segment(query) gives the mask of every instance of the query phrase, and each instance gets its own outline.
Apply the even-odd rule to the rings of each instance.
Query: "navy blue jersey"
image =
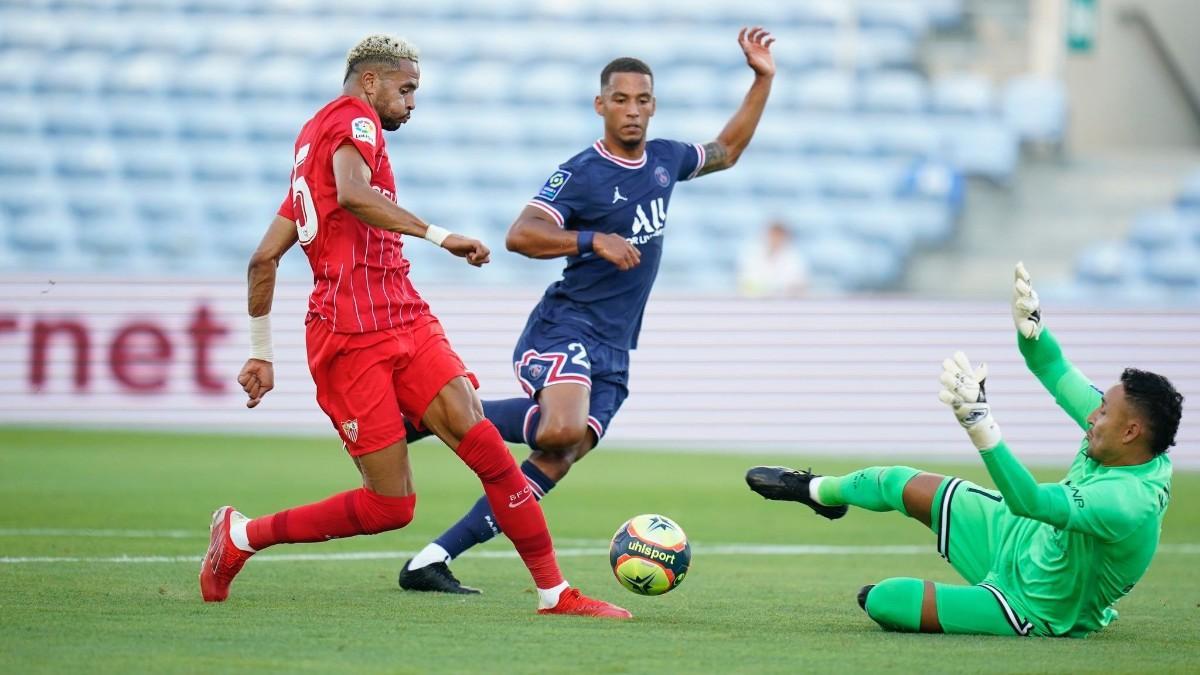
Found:
[[[695,177],[704,162],[703,146],[655,138],[647,143],[643,157],[633,162],[608,153],[600,141],[567,161],[554,172],[528,205],[541,209],[563,229],[619,234],[640,250],[641,264],[625,272],[594,253],[569,257],[561,279],[550,285],[533,314],[546,322],[583,331],[587,336],[620,349],[636,349],[644,309],[659,267],[671,194],[676,183]]]

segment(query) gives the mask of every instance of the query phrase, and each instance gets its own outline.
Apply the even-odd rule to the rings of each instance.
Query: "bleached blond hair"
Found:
[[[347,55],[344,82],[348,81],[351,74],[358,65],[365,63],[378,63],[398,67],[402,61],[410,61],[414,63],[419,62],[419,51],[416,46],[401,38],[383,34],[376,34],[365,37],[352,48]]]

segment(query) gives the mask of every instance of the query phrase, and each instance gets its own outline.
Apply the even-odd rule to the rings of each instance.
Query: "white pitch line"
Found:
[[[209,532],[205,530],[159,530],[113,529],[51,528],[0,528],[0,537],[72,538],[92,538],[175,539],[209,539]],[[568,546],[599,546],[608,544],[607,540],[596,539],[556,538],[556,543]]]
[[[895,545],[873,546],[732,544],[698,545],[693,550],[700,556],[717,555],[784,556],[827,555],[914,555],[934,553],[933,545]],[[0,564],[81,563],[144,564],[151,563],[199,563],[202,556],[133,556],[124,555],[104,557],[56,556],[0,557]],[[254,559],[263,562],[312,562],[335,561],[402,560],[412,556],[415,552],[401,551],[364,551],[331,553],[261,554]],[[558,557],[586,557],[607,555],[607,548],[570,548],[556,550]],[[1200,544],[1167,544],[1158,547],[1158,553],[1194,555],[1200,554]],[[482,558],[509,559],[517,557],[516,551],[474,551],[470,557]]]
[[[95,538],[160,538],[175,539],[208,538],[209,532],[199,530],[142,530],[120,529],[81,529],[59,528],[0,528],[0,537],[47,537],[51,538],[66,537]]]

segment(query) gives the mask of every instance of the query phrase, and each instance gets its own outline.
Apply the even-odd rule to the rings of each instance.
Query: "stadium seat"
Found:
[[[144,102],[139,105],[128,103],[110,107],[107,117],[107,136],[116,143],[137,144],[144,148],[150,145],[159,145],[171,142],[176,134],[177,117],[165,106]]]
[[[1147,258],[1144,271],[1146,279],[1172,289],[1193,290],[1200,288],[1200,245],[1189,242],[1161,249],[1150,253]]]
[[[183,182],[188,179],[188,162],[178,147],[173,144],[154,144],[150,146],[132,145],[118,146],[120,177],[135,191],[151,190],[156,191],[171,187],[182,186]]]
[[[936,158],[942,154],[942,137],[933,121],[925,116],[918,115],[890,116],[870,116],[861,119],[867,128],[875,151],[883,155],[914,156],[928,158]]]
[[[220,152],[232,147],[239,147],[236,142],[248,126],[245,117],[235,108],[203,105],[196,107],[187,106],[178,114],[178,140],[184,144],[198,146],[211,146],[212,152]],[[200,152],[202,148],[197,148],[195,152]],[[263,110],[256,114],[264,114]]]
[[[799,76],[787,98],[794,105],[806,110],[835,111],[849,111],[855,107],[857,95],[854,74],[836,70],[812,71]]]
[[[7,97],[31,92],[36,72],[30,65],[42,56],[39,52],[32,50],[19,50],[14,49],[0,51],[0,92]]]
[[[17,96],[10,96],[0,108],[0,150],[5,150],[13,145],[20,143],[27,143],[39,133],[39,127],[38,118],[41,112],[31,99]]]
[[[227,100],[231,96],[235,80],[233,74],[241,72],[244,62],[237,58],[223,54],[217,56],[209,56],[195,60],[181,61],[176,70],[177,76],[168,78],[166,92],[169,97],[191,102],[211,102]]]
[[[995,110],[995,103],[992,85],[982,76],[967,74],[959,74],[946,76],[935,81],[932,88],[932,106],[935,111],[944,114],[982,116],[991,115]]]
[[[1006,123],[1022,141],[1058,144],[1064,141],[1067,119],[1067,104],[1065,87],[1059,80],[1027,76],[1015,78],[1005,85],[1002,96],[1002,113]]]
[[[870,130],[853,117],[834,115],[824,115],[798,118],[794,121],[793,132],[803,152],[812,155],[865,156],[872,154],[875,147]]]
[[[72,218],[64,203],[52,192],[27,192],[24,201],[19,203],[11,198],[4,203],[8,214],[8,240],[11,247],[19,254],[43,256],[42,263],[53,266],[67,258],[75,249],[72,227]]]
[[[899,184],[900,174],[895,166],[877,160],[865,161],[845,160],[837,162],[826,162],[820,171],[820,190],[826,197],[870,200],[887,199],[894,195]]]
[[[299,59],[289,58],[277,58],[256,63],[251,67],[243,69],[238,73],[234,94],[248,106],[264,103],[274,105],[302,98],[304,90],[302,84],[309,76],[305,63]]]
[[[85,181],[92,185],[110,185],[117,178],[118,172],[117,156],[112,146],[107,143],[95,143],[84,146],[73,147],[59,153],[54,162],[54,174],[65,183]],[[70,193],[79,192],[78,188],[72,187]]]
[[[49,148],[35,141],[14,138],[5,140],[0,147],[0,182],[6,187],[18,188],[36,183],[48,176],[48,167],[51,154]]]
[[[1142,252],[1126,243],[1117,241],[1110,241],[1092,245],[1083,250],[1077,257],[1075,267],[1077,280],[1093,285],[1116,286],[1141,278],[1145,264]]]
[[[979,175],[1003,183],[1007,182],[1016,169],[1019,158],[1019,148],[1017,139],[1013,132],[992,118],[966,121],[946,122],[943,126],[943,137],[946,145],[945,152],[948,159],[952,164],[969,175]]]
[[[133,210],[124,197],[90,191],[67,201],[74,222],[75,238],[81,251],[89,258],[103,258],[113,262],[119,257],[122,265],[127,263],[126,257],[143,242]]]
[[[1181,208],[1191,211],[1200,212],[1200,170],[1196,170],[1187,176],[1177,198],[1177,205]]]
[[[98,58],[90,53],[73,55],[59,56],[43,61],[41,70],[33,81],[32,91],[41,96],[67,96],[75,98],[87,97],[96,94],[109,69],[109,64],[106,58]]]
[[[1190,244],[1192,240],[1200,230],[1200,215],[1167,207],[1140,212],[1131,225],[1128,236],[1130,242],[1150,252],[1159,249],[1173,248],[1182,245]]]
[[[687,66],[670,70],[657,76],[654,83],[654,94],[662,107],[705,107],[713,104],[718,92],[731,87],[726,78],[722,77],[709,66]]]
[[[85,114],[80,113],[80,101],[72,97],[64,98],[55,97],[40,100],[41,113],[38,117],[42,123],[42,133],[53,142],[60,143],[67,147],[80,142],[99,140],[106,135],[108,124],[104,111],[98,107],[94,107]]]
[[[859,104],[863,109],[874,112],[907,113],[920,113],[926,109],[928,102],[928,88],[924,80],[916,73],[905,71],[884,71],[867,75],[861,84]]]

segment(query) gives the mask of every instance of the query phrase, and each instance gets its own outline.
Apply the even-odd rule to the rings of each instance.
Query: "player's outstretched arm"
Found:
[[[352,145],[344,145],[334,152],[333,166],[339,205],[367,224],[385,230],[423,238],[476,266],[480,266],[490,261],[490,250],[482,242],[427,223],[382,195],[370,186],[371,170],[359,152]]]
[[[544,259],[580,255],[591,252],[610,262],[623,271],[631,269],[640,263],[640,251],[618,234],[567,230],[550,220],[541,209],[527,205],[510,228],[506,238],[507,250],[535,259]]]
[[[254,408],[274,386],[273,353],[270,319],[278,265],[281,258],[298,240],[295,222],[277,214],[271,223],[258,247],[252,255],[248,268],[248,313],[250,317],[251,349],[250,355],[237,378],[248,396],[247,407]]]
[[[705,162],[696,175],[702,175],[730,168],[736,163],[752,138],[766,105],[775,71],[775,65],[770,48],[776,39],[762,27],[755,27],[750,29],[744,28],[739,33],[738,41],[745,55],[748,65],[755,73],[754,80],[742,103],[715,140],[704,145]]]
[[[1060,407],[1082,428],[1087,429],[1087,417],[1100,403],[1101,393],[1086,376],[1065,357],[1059,344],[1052,333],[1043,324],[1038,294],[1033,288],[1030,276],[1022,263],[1018,262],[1015,269],[1012,299],[1012,313],[1018,336],[1018,346],[1029,369],[1053,396]]]
[[[1069,514],[1067,498],[1060,484],[1039,484],[1028,470],[1012,453],[1003,440],[998,426],[992,417],[985,393],[986,364],[973,369],[964,353],[956,352],[954,356],[945,360],[940,378],[941,388],[939,400],[951,407],[960,425],[965,429],[979,452],[990,475],[1005,499],[1007,506],[1015,515],[1036,519],[1060,528],[1066,525]]]

